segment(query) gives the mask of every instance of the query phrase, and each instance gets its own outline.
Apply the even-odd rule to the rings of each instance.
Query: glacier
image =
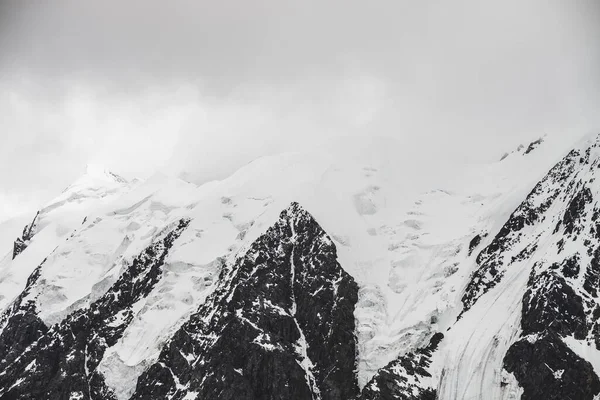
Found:
[[[244,353],[259,345],[256,361],[270,351],[282,349],[305,371],[307,387],[296,381],[297,398],[426,399],[540,399],[550,395],[535,388],[542,382],[557,396],[571,395],[592,399],[600,393],[596,324],[598,305],[594,247],[597,243],[595,206],[600,190],[594,178],[600,161],[599,138],[593,134],[572,148],[545,138],[522,147],[490,164],[448,166],[430,189],[413,183],[413,170],[386,149],[372,149],[368,158],[347,149],[279,154],[257,159],[223,180],[198,185],[159,172],[145,180],[127,180],[99,166],[89,166],[85,174],[40,210],[19,254],[14,255],[12,242],[34,218],[33,214],[0,224],[0,238],[11,238],[0,261],[0,357],[0,394],[5,398],[42,398],[50,393],[65,399],[196,398],[239,398],[245,373],[258,383],[263,377],[246,364],[226,366],[235,361],[208,352],[235,332],[215,327],[228,321],[254,327],[237,342]],[[332,260],[356,285],[356,301],[350,303],[352,318],[340,316],[340,326],[352,326],[352,337],[323,347],[315,334],[329,324],[312,315],[310,320],[296,320],[286,297],[246,288],[256,266],[240,263],[260,247],[265,234],[281,224],[282,210],[305,217],[298,230],[316,223],[335,250]],[[151,257],[157,268],[151,285],[133,289],[128,305],[102,306],[147,252],[175,231],[177,235],[159,260]],[[79,367],[64,390],[49,393],[31,383],[49,342],[64,349],[51,354]],[[288,278],[302,283],[297,296],[328,292],[337,280],[323,271],[307,277],[276,278],[265,274],[259,283],[275,290]],[[78,353],[79,342],[66,346],[64,337],[79,330],[100,343],[96,354]],[[181,348],[182,363],[165,354],[191,326],[212,345],[201,345],[199,336]],[[283,234],[263,250],[267,260],[288,254],[289,238]],[[287,374],[294,369],[290,366],[269,372],[284,375],[278,390],[252,387],[255,393],[284,398]],[[320,371],[328,351],[340,357],[328,367],[344,376],[331,384]],[[290,329],[301,332],[297,343],[286,329],[272,326],[280,318],[294,322]],[[1,346],[26,331],[18,355]],[[563,362],[546,360],[547,346],[560,348]],[[336,308],[333,296],[314,304],[330,313]],[[96,309],[107,315],[76,330],[74,321],[94,321]],[[215,377],[218,372],[232,387],[227,396]],[[316,248],[305,254],[319,260],[330,250]],[[588,382],[579,393],[565,378]],[[239,286],[250,303],[232,301]],[[273,313],[271,323],[256,312],[266,307]],[[350,373],[346,370],[349,352],[355,354]],[[251,268],[247,278],[236,277],[243,268]],[[576,297],[575,305],[567,307],[562,299]],[[561,318],[559,314],[583,313],[576,318]],[[197,321],[214,321],[215,331]],[[524,355],[533,351],[543,354],[527,360]],[[59,381],[45,376],[48,388]],[[527,361],[531,376],[518,365]],[[168,391],[150,390],[157,385]]]

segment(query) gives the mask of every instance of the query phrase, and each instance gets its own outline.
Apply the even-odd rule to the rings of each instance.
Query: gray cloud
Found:
[[[0,3],[0,124],[1,140],[0,200],[12,209],[32,207],[70,182],[88,161],[101,162],[128,176],[150,174],[156,167],[191,171],[198,181],[221,177],[258,156],[345,135],[394,137],[405,153],[438,160],[463,159],[477,162],[495,157],[511,145],[546,133],[576,137],[600,126],[600,46],[600,4],[595,0],[539,0],[491,2],[474,0],[320,1],[144,1],[140,0],[89,2],[75,0],[35,1],[6,0]]]

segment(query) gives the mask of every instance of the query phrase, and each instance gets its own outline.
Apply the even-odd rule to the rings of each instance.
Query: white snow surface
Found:
[[[519,337],[521,333],[520,322],[523,297],[527,288],[527,282],[534,267],[538,274],[556,262],[560,262],[573,254],[578,254],[583,258],[582,265],[588,265],[591,257],[584,250],[585,233],[581,235],[574,241],[567,241],[562,254],[557,254],[558,243],[563,237],[561,232],[556,232],[555,227],[568,205],[569,193],[565,190],[553,203],[548,213],[549,217],[532,226],[526,226],[520,233],[520,238],[504,257],[508,260],[512,260],[504,276],[497,285],[479,299],[471,309],[448,331],[439,351],[435,354],[432,371],[436,377],[438,398],[455,400],[486,399],[497,400],[519,399],[522,391],[515,379],[503,369],[503,359],[509,348]],[[591,363],[596,371],[600,371],[600,352],[586,342],[579,341],[568,337],[564,342],[580,356]],[[581,179],[593,190],[595,197],[600,191],[600,187],[590,172],[598,166],[592,165],[575,172],[577,179]],[[513,258],[525,248],[536,244],[535,251],[523,261]],[[598,149],[594,149],[593,160],[600,156]],[[576,291],[581,290],[582,282],[574,286]],[[584,151],[588,146],[586,139],[581,146]],[[475,265],[474,260],[467,260],[466,265]],[[563,373],[557,370],[558,375]]]
[[[404,165],[385,142],[374,142],[365,147],[275,155],[258,159],[223,180],[196,185],[159,173],[145,181],[128,182],[100,167],[90,167],[86,174],[40,211],[39,225],[28,249],[11,261],[12,250],[0,262],[0,312],[22,291],[28,276],[46,258],[39,284],[32,293],[41,318],[48,324],[56,323],[74,310],[85,307],[104,293],[126,267],[165,227],[183,217],[192,219],[166,260],[162,278],[149,296],[136,305],[135,317],[118,344],[108,350],[99,368],[121,400],[129,397],[142,370],[155,361],[163,344],[213,290],[221,266],[243,251],[278,218],[279,213],[295,200],[309,211],[336,243],[340,265],[353,276],[360,286],[359,301],[355,312],[359,345],[358,375],[361,388],[386,363],[427,343],[435,330],[443,332],[455,322],[464,285],[475,265],[473,256],[468,255],[468,243],[476,234],[489,233],[478,249],[485,247],[531,189],[570,148],[547,140],[527,156],[523,148],[492,164],[440,166],[435,179],[417,182],[419,165]],[[457,364],[457,378],[462,386],[444,385],[440,399],[468,399],[472,392],[465,377],[487,361],[498,357],[518,331],[517,308],[527,276],[524,268],[507,277],[461,321],[461,328],[452,330],[459,347],[443,351],[449,362]],[[457,338],[481,323],[489,324],[466,342]],[[497,378],[498,371],[483,370],[481,383]]]

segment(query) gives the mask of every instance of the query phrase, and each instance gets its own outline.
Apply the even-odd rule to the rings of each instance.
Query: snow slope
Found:
[[[361,388],[382,368],[399,357],[427,345],[434,334],[451,328],[462,309],[461,297],[466,283],[476,267],[475,255],[489,243],[533,187],[569,148],[549,138],[532,146],[528,145],[491,164],[440,166],[432,178],[417,182],[413,170],[420,168],[397,159],[393,143],[373,141],[366,146],[346,147],[339,145],[309,152],[283,154],[257,159],[225,179],[198,186],[160,173],[143,182],[129,182],[100,167],[92,166],[82,178],[42,209],[31,244],[13,260],[7,255],[0,263],[0,310],[5,310],[24,288],[27,279],[45,258],[40,277],[29,295],[34,301],[40,318],[48,325],[58,323],[67,315],[90,306],[114,283],[133,259],[178,220],[189,217],[190,222],[165,260],[161,278],[145,298],[136,304],[133,318],[116,344],[108,349],[98,368],[120,400],[132,395],[137,377],[157,359],[164,344],[215,290],[222,266],[232,262],[276,221],[281,211],[295,200],[311,213],[336,244],[339,263],[359,284],[359,299],[355,311],[358,346],[358,383]],[[501,359],[518,333],[518,308],[528,277],[527,268],[515,269],[460,321],[460,328],[453,328],[435,358],[444,353],[444,362],[435,359],[434,366],[441,375],[441,364],[456,363],[455,380],[446,375],[440,390],[441,399],[476,398],[499,379]],[[487,327],[473,333],[468,341],[461,340],[476,326]],[[469,244],[478,234],[483,239],[473,250]],[[464,377],[469,376],[481,385],[479,390]],[[489,360],[490,369],[481,369],[481,360]],[[457,343],[453,348],[444,347],[447,342]]]
[[[597,205],[598,189],[594,175],[600,161],[599,138],[594,136],[584,140],[547,174],[510,217],[495,239],[477,258],[477,273],[473,275],[463,299],[466,311],[460,320],[449,329],[434,363],[433,372],[439,379],[438,395],[440,399],[520,399],[524,388],[528,398],[549,398],[545,390],[560,398],[588,398],[589,394],[577,393],[581,388],[579,377],[572,376],[573,381],[549,390],[561,377],[551,365],[561,363],[552,358],[575,359],[576,354],[556,348],[556,356],[540,356],[541,360],[528,361],[527,353],[518,354],[521,342],[534,346],[550,332],[566,337],[565,341],[585,360],[596,362],[598,353],[577,342],[571,335],[590,341],[594,340],[595,308],[598,303],[593,287],[598,283],[593,278],[597,273],[593,256],[597,240],[593,223]],[[530,364],[518,381],[506,371],[515,363],[524,365]],[[540,368],[546,375],[550,369],[554,377],[551,381],[546,378],[543,385],[534,382]],[[586,316],[588,328],[581,328],[578,311]],[[562,267],[562,273],[551,272]],[[573,363],[568,368],[578,371]],[[590,382],[585,390],[595,386]]]
[[[83,220],[97,209],[111,202],[123,191],[128,189],[126,182],[120,178],[105,173],[97,168],[89,168],[84,175],[40,211],[36,221],[36,225],[33,238],[25,251],[12,260],[12,246],[5,254],[0,264],[0,309],[4,309],[22,290],[26,279],[43,260],[49,257],[61,258],[57,251],[60,245],[66,246],[68,239],[81,225]],[[29,223],[35,219],[33,215],[25,219]],[[70,250],[64,249],[63,256],[69,255]],[[92,286],[96,281],[85,279]],[[99,239],[103,243],[107,238],[103,237]],[[74,262],[81,261],[74,258]],[[84,275],[88,272],[83,270]]]

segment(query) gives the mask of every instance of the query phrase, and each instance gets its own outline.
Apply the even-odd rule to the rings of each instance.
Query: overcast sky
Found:
[[[600,130],[600,2],[596,0],[419,0],[340,0],[280,0],[162,1],[0,0],[0,219],[41,205],[82,173],[86,162],[100,163],[129,178],[150,176],[157,168],[177,173],[185,171],[198,182],[223,177],[257,156],[318,145],[323,139],[348,136],[396,138],[399,154],[423,162],[433,159],[478,162],[493,159],[516,143],[547,134],[573,137]]]

